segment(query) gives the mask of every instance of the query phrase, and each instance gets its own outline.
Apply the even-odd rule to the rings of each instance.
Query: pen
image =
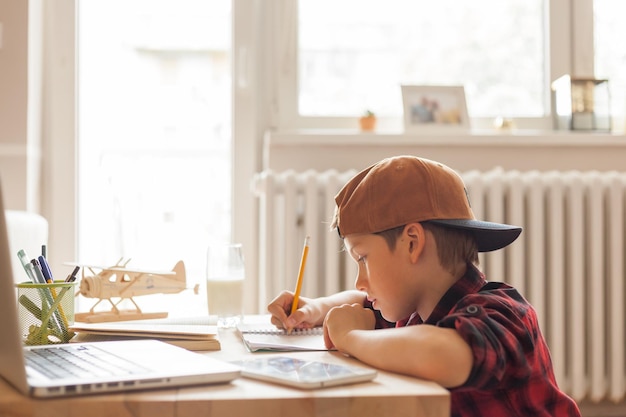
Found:
[[[50,284],[54,283],[54,281],[51,270],[47,261],[44,256],[39,256],[38,258],[41,269],[44,277],[47,283]],[[68,328],[68,321],[62,306],[60,303],[58,306],[58,311],[63,324],[62,331]],[[54,301],[56,301],[57,297],[57,293],[54,287],[52,285],[49,289],[51,294]],[[44,245],[42,248],[46,247]]]
[[[69,326],[68,320],[66,315],[61,304],[58,304],[57,308],[54,312],[56,319],[58,320],[60,315],[61,325],[61,330],[63,334],[67,336],[67,330]],[[66,291],[67,287],[61,290],[60,296],[58,296],[56,291],[54,287],[51,285],[49,289],[52,296],[52,298],[55,304],[61,302],[57,300],[60,298],[58,297],[62,298]],[[47,278],[47,281],[50,285],[54,282],[50,274],[50,279]]]
[[[20,249],[17,254],[20,261],[26,273],[30,280],[34,283],[39,283],[39,282],[36,276],[32,265],[28,259],[27,255],[23,249]]]
[[[46,284],[46,280],[42,271],[41,266],[38,260],[37,259],[33,259],[32,258],[31,263],[33,266],[34,273],[38,282],[42,284]]]
[[[54,281],[53,278],[51,270],[47,261],[45,257],[43,256],[39,256],[38,259],[40,267],[46,282],[48,283],[52,283]]]
[[[38,259],[41,270],[46,282],[51,285],[54,281],[51,270],[47,261],[44,256],[39,256]],[[68,321],[61,304],[58,304],[58,312],[62,321],[63,325],[61,329],[63,331],[68,328]],[[49,290],[52,296],[53,301],[56,301],[57,297],[57,293],[54,287],[50,286]],[[45,248],[45,244],[42,248]],[[42,252],[46,252],[43,249]]]
[[[44,269],[38,259],[32,259],[30,263],[33,267],[34,273],[39,283],[44,284],[48,283],[52,283],[52,280],[48,281],[45,276]],[[64,320],[63,319],[64,313],[57,308],[53,310],[54,319],[61,334],[67,334],[67,328],[64,324]],[[48,303],[48,308],[52,308],[54,304],[57,297],[56,290],[52,287],[50,287],[47,292],[44,288],[40,291]],[[42,298],[42,304],[44,301]]]
[[[304,272],[309,248],[309,242],[310,238],[308,235],[305,239],[299,270],[296,287],[292,304],[290,315],[296,311],[298,307],[299,300],[303,279]]]
[[[75,267],[72,273],[67,276],[65,282],[72,282],[76,280],[76,276],[80,268],[80,266],[75,266]]]

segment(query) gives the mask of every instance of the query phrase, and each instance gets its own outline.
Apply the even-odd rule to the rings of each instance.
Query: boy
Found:
[[[293,294],[283,291],[268,307],[274,325],[286,328],[310,327],[324,324],[325,344],[378,368],[434,381],[451,390],[451,416],[581,416],[576,403],[559,390],[554,377],[549,351],[538,325],[535,310],[515,289],[503,283],[488,282],[477,268],[478,252],[497,250],[511,244],[521,233],[520,227],[474,220],[462,179],[454,171],[440,163],[412,156],[401,156],[383,160],[359,173],[347,183],[335,198],[337,205],[333,225],[343,240],[345,248],[359,266],[354,290],[314,299],[301,297],[297,311],[288,317]]]

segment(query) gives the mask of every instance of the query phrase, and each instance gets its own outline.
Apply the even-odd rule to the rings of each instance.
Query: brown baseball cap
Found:
[[[398,156],[385,159],[367,168],[356,175],[342,188],[335,198],[337,209],[337,229],[341,237],[353,234],[374,233],[405,225],[409,223],[427,221],[447,227],[462,229],[472,232],[476,239],[478,250],[484,252],[500,249],[512,243],[521,233],[522,227],[505,224],[476,220],[472,211],[466,189],[460,176],[452,169],[438,162],[413,156]]]

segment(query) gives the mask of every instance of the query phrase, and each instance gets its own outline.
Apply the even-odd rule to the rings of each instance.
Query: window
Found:
[[[370,0],[346,0],[339,2],[328,0],[300,0],[298,14],[298,103],[301,116],[356,116],[369,109],[382,116],[402,116],[400,84],[464,85],[471,116],[480,117],[501,116],[540,117],[546,113],[543,96],[545,90],[544,73],[545,63],[543,46],[545,42],[543,0],[517,0],[513,1],[483,0],[468,3],[451,0],[432,2],[401,0],[386,2]]]
[[[78,16],[79,114],[79,260],[89,264],[110,265],[122,257],[131,258],[130,265],[138,268],[171,269],[178,260],[185,260],[188,286],[204,283],[207,245],[212,242],[230,242],[231,208],[231,63],[231,12],[229,0],[213,1],[194,0],[176,1],[116,0],[92,1],[80,2]],[[186,306],[202,304],[205,298],[200,295]]]
[[[610,77],[615,91],[624,91],[619,80],[624,72],[614,66],[623,59],[619,35],[621,2],[614,0],[584,0],[573,2],[558,0],[542,0],[501,2],[489,0],[468,3],[451,0],[427,3],[404,0],[385,2],[347,0],[342,2],[299,0],[297,6],[280,2],[282,25],[276,45],[280,77],[278,91],[278,128],[335,128],[355,126],[354,119],[369,109],[394,122],[389,126],[401,127],[401,84],[464,84],[473,127],[489,127],[496,116],[516,118],[519,128],[552,129],[550,83],[562,75]],[[624,100],[614,93],[614,113],[621,117]],[[595,36],[592,11],[595,3]],[[595,71],[594,64],[594,35],[596,40]],[[296,42],[285,41],[291,35]]]

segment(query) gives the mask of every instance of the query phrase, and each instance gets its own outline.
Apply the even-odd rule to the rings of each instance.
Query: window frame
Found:
[[[552,130],[550,86],[552,81],[565,74],[572,74],[583,77],[593,77],[594,70],[593,59],[593,0],[582,0],[574,2],[567,0],[544,0],[544,26],[546,33],[544,52],[546,62],[544,85],[545,90],[544,103],[548,113],[542,117],[532,118],[514,118],[515,125],[521,129]],[[274,91],[273,122],[272,127],[279,130],[326,129],[354,129],[357,117],[319,117],[301,116],[298,111],[298,100],[297,1],[289,0],[278,0],[267,4],[268,11],[279,24],[274,27],[273,40],[274,59],[272,61],[278,82]],[[379,130],[402,130],[402,121],[400,117],[383,118],[378,121]],[[473,129],[487,129],[492,126],[493,118],[471,118]]]
[[[49,234],[48,245],[54,249],[51,253],[52,268],[62,270],[65,262],[74,262],[78,256],[77,210],[78,192],[77,181],[78,129],[76,113],[78,109],[77,96],[77,19],[80,0],[58,0],[53,7],[43,7],[45,33],[44,40],[45,61],[43,66],[44,94],[42,125],[44,134],[43,141],[42,170],[44,174],[43,189],[37,191],[42,195],[42,213],[49,221]],[[249,180],[261,165],[261,150],[260,139],[265,129],[262,120],[265,114],[259,114],[258,109],[266,106],[259,92],[263,74],[252,70],[260,67],[260,51],[264,51],[268,44],[265,36],[258,36],[264,29],[262,17],[264,1],[232,0],[233,24],[233,121],[232,218],[232,240],[243,243],[246,248],[246,256],[251,265],[256,265],[256,247],[254,211],[256,201],[250,190]],[[256,278],[253,274],[254,268],[250,268],[250,278],[245,282],[250,289],[245,292],[252,308],[256,308]]]

